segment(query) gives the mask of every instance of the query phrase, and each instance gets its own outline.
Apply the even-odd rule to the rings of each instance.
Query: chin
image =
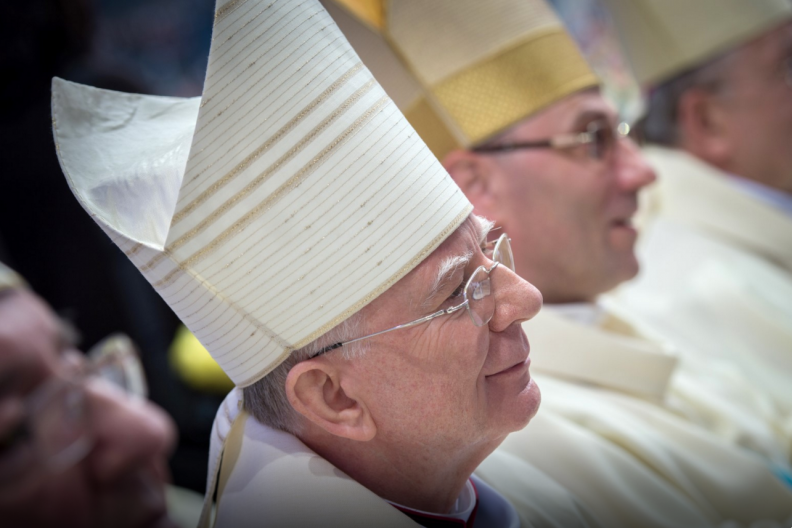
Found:
[[[631,250],[628,254],[618,255],[613,259],[609,268],[610,272],[603,278],[599,293],[604,293],[637,276],[639,272],[639,265],[636,256]]]
[[[501,414],[501,421],[505,433],[511,433],[523,429],[537,413],[541,402],[541,394],[538,386],[532,377],[523,390],[514,398],[509,402],[505,402],[504,407],[500,410]]]

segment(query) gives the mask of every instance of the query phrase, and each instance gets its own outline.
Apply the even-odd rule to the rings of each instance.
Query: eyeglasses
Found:
[[[494,315],[495,307],[495,301],[490,276],[491,272],[501,264],[514,271],[514,260],[509,238],[503,233],[495,243],[492,252],[491,258],[493,265],[488,268],[480,266],[475,270],[467,282],[463,292],[463,302],[458,305],[438,311],[410,322],[348,341],[336,343],[322,349],[313,355],[311,359],[330,351],[349,344],[397,330],[411,327],[428,322],[441,316],[453,314],[465,308],[476,327],[487,325]]]
[[[122,335],[115,335],[107,338],[90,350],[87,361],[80,357],[68,356],[64,358],[67,374],[44,383],[24,400],[24,418],[13,430],[0,439],[0,486],[39,476],[46,471],[57,471],[65,469],[79,462],[93,447],[93,439],[90,434],[90,418],[86,390],[86,380],[99,378],[107,381],[124,392],[127,396],[145,398],[147,391],[142,366],[130,338]]]
[[[593,159],[602,160],[613,148],[617,140],[627,137],[630,132],[630,124],[621,121],[615,128],[608,123],[601,121],[593,121],[586,127],[586,132],[562,134],[543,140],[507,143],[498,145],[487,145],[474,148],[473,152],[487,153],[508,152],[525,149],[548,148],[564,150],[584,145],[588,146],[587,155]]]

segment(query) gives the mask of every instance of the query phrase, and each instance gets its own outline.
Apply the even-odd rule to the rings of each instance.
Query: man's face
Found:
[[[729,171],[792,194],[792,59],[792,21],[746,46],[735,54],[728,67],[722,92],[718,97],[725,111],[726,131],[730,140],[724,149],[725,162],[718,164]]]
[[[174,430],[170,421],[161,411],[146,403],[129,400],[117,390],[97,380],[87,382],[88,433],[92,439],[92,449],[81,461],[65,470],[55,471],[37,465],[39,458],[31,438],[25,435],[12,436],[30,411],[24,407],[25,398],[44,385],[60,377],[68,367],[70,344],[64,340],[62,328],[48,308],[30,292],[18,291],[0,293],[0,440],[0,514],[4,527],[118,527],[173,526],[165,515],[164,484],[167,477],[166,457],[174,441]]]
[[[548,303],[569,302],[589,300],[637,274],[638,266],[633,250],[637,234],[630,221],[637,208],[637,192],[656,177],[630,140],[621,139],[600,159],[589,158],[586,145],[563,150],[549,148],[518,150],[485,154],[475,153],[477,170],[488,173],[484,192],[467,193],[479,213],[493,220],[511,236],[518,273],[538,287]],[[520,123],[493,143],[503,143],[545,140],[558,135],[585,132],[592,122],[601,122],[615,128],[619,122],[615,112],[595,89],[571,95]]]
[[[465,310],[414,327],[371,338],[369,352],[344,364],[348,385],[365,403],[377,426],[377,439],[396,447],[396,451],[408,453],[411,445],[427,457],[438,452],[452,453],[468,461],[472,454],[493,449],[507,433],[524,427],[536,411],[540,400],[538,389],[529,375],[529,343],[519,323],[534,316],[541,306],[541,297],[536,289],[501,264],[490,275],[496,304],[495,313],[488,325],[476,327]],[[482,233],[478,223],[471,218],[420,265],[366,308],[368,330],[377,332],[463,302],[461,292],[471,274],[480,266],[490,267],[493,263],[481,250]],[[437,280],[440,270],[447,271]]]

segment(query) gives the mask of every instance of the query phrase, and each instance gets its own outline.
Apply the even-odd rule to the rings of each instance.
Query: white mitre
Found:
[[[788,0],[603,0],[611,15],[636,78],[643,87],[652,86],[670,79],[754,38],[792,18],[792,2]]]
[[[123,94],[54,79],[52,103],[54,135],[61,166],[78,201],[133,262],[239,388],[263,378],[296,349],[310,343],[375,299],[423,260],[463,222],[473,208],[362,63],[319,2],[219,0],[217,6],[203,97],[190,99]]]

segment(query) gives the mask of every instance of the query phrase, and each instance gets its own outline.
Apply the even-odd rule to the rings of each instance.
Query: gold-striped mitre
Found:
[[[435,154],[441,159],[452,149],[480,144],[545,107],[577,91],[599,85],[598,81],[556,16],[543,0],[324,0],[326,4],[354,47]],[[388,45],[375,44],[372,32],[380,35]],[[394,61],[402,63],[397,69],[391,65]],[[330,6],[331,2],[339,4],[342,8]]]
[[[239,387],[249,385],[269,373],[294,349],[311,342],[373,300],[428,256],[468,215],[472,207],[361,62],[330,17],[316,0],[220,0],[217,5],[203,98],[184,99],[115,93],[54,79],[53,84],[53,127],[61,165],[76,198],[123,250]]]
[[[792,18],[792,2],[786,0],[604,0],[618,31],[626,55],[637,80],[643,87],[650,87],[663,82],[714,57],[718,54],[746,42],[788,19]]]

